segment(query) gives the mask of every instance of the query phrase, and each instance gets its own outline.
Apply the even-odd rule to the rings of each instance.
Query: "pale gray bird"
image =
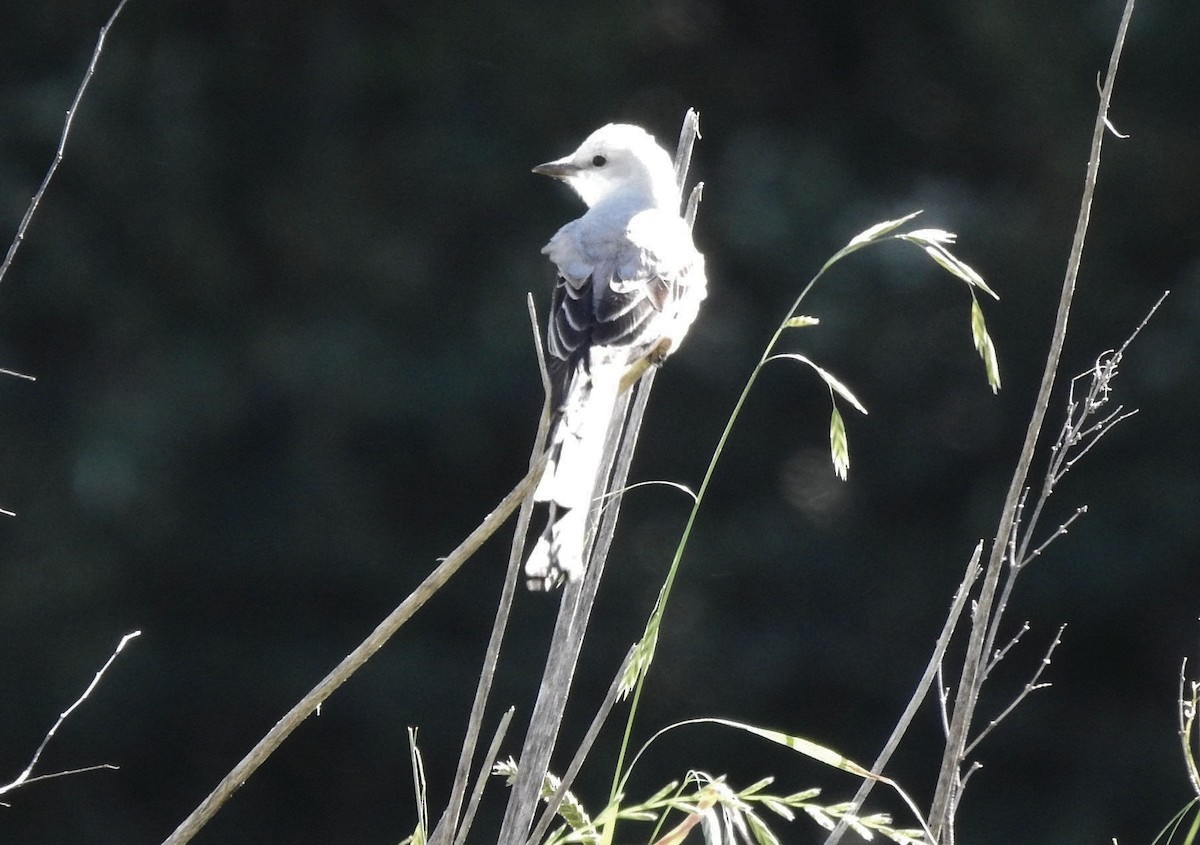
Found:
[[[549,459],[534,500],[550,504],[548,522],[525,563],[529,589],[549,589],[582,575],[587,511],[596,497],[604,494],[597,481],[604,445],[624,376],[646,358],[656,364],[679,346],[707,292],[703,258],[693,244],[690,228],[680,216],[680,193],[671,156],[640,126],[611,123],[594,132],[569,156],[534,167],[533,172],[564,180],[588,205],[586,214],[562,227],[542,250],[558,268],[547,329],[547,358],[552,390]]]

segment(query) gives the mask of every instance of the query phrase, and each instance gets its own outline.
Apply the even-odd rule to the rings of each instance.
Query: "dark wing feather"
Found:
[[[662,328],[654,326],[655,319],[688,289],[692,255],[690,234],[682,222],[664,212],[649,209],[632,216],[621,238],[598,236],[592,242],[575,221],[562,229],[544,250],[560,268],[553,293],[547,336],[548,361],[552,383],[552,407],[559,409],[573,372],[589,365],[589,352],[593,347],[626,348],[630,365],[659,341]]]
[[[587,353],[592,341],[593,326],[595,321],[591,292],[592,282],[590,277],[577,285],[558,274],[553,293],[547,335],[547,367],[551,382],[551,408],[556,417],[565,399],[571,374],[579,362],[587,360]]]
[[[592,275],[578,285],[559,274],[554,289],[547,337],[548,363],[552,385],[552,407],[558,409],[565,396],[567,381],[572,370],[581,363],[586,366],[588,351],[595,346],[629,346],[631,363],[643,349],[653,344],[658,338],[646,336],[647,326],[662,310],[670,293],[670,285],[659,276],[596,286]]]

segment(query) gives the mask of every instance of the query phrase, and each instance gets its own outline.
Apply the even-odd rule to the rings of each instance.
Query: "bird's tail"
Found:
[[[587,513],[594,499],[605,492],[598,483],[605,444],[619,394],[620,374],[607,367],[588,367],[581,363],[572,375],[559,416],[551,431],[547,466],[534,496],[535,501],[549,503],[549,515],[546,527],[536,542],[526,562],[527,583],[530,589],[551,589],[564,580],[575,580],[582,574],[585,563]]]

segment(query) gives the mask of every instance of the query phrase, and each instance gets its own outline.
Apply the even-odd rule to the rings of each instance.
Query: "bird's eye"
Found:
[[[591,164],[595,167],[600,167],[604,166],[607,162],[606,156],[601,155],[597,155],[593,157]]]

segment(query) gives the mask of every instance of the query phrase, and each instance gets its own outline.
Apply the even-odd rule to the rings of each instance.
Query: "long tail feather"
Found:
[[[551,434],[549,461],[535,494],[535,501],[550,503],[550,511],[546,527],[535,544],[526,563],[527,582],[531,589],[551,589],[563,580],[574,580],[583,573],[587,514],[594,499],[604,493],[598,482],[604,447],[619,392],[620,374],[607,367],[589,370],[581,365],[573,375],[561,413]]]

